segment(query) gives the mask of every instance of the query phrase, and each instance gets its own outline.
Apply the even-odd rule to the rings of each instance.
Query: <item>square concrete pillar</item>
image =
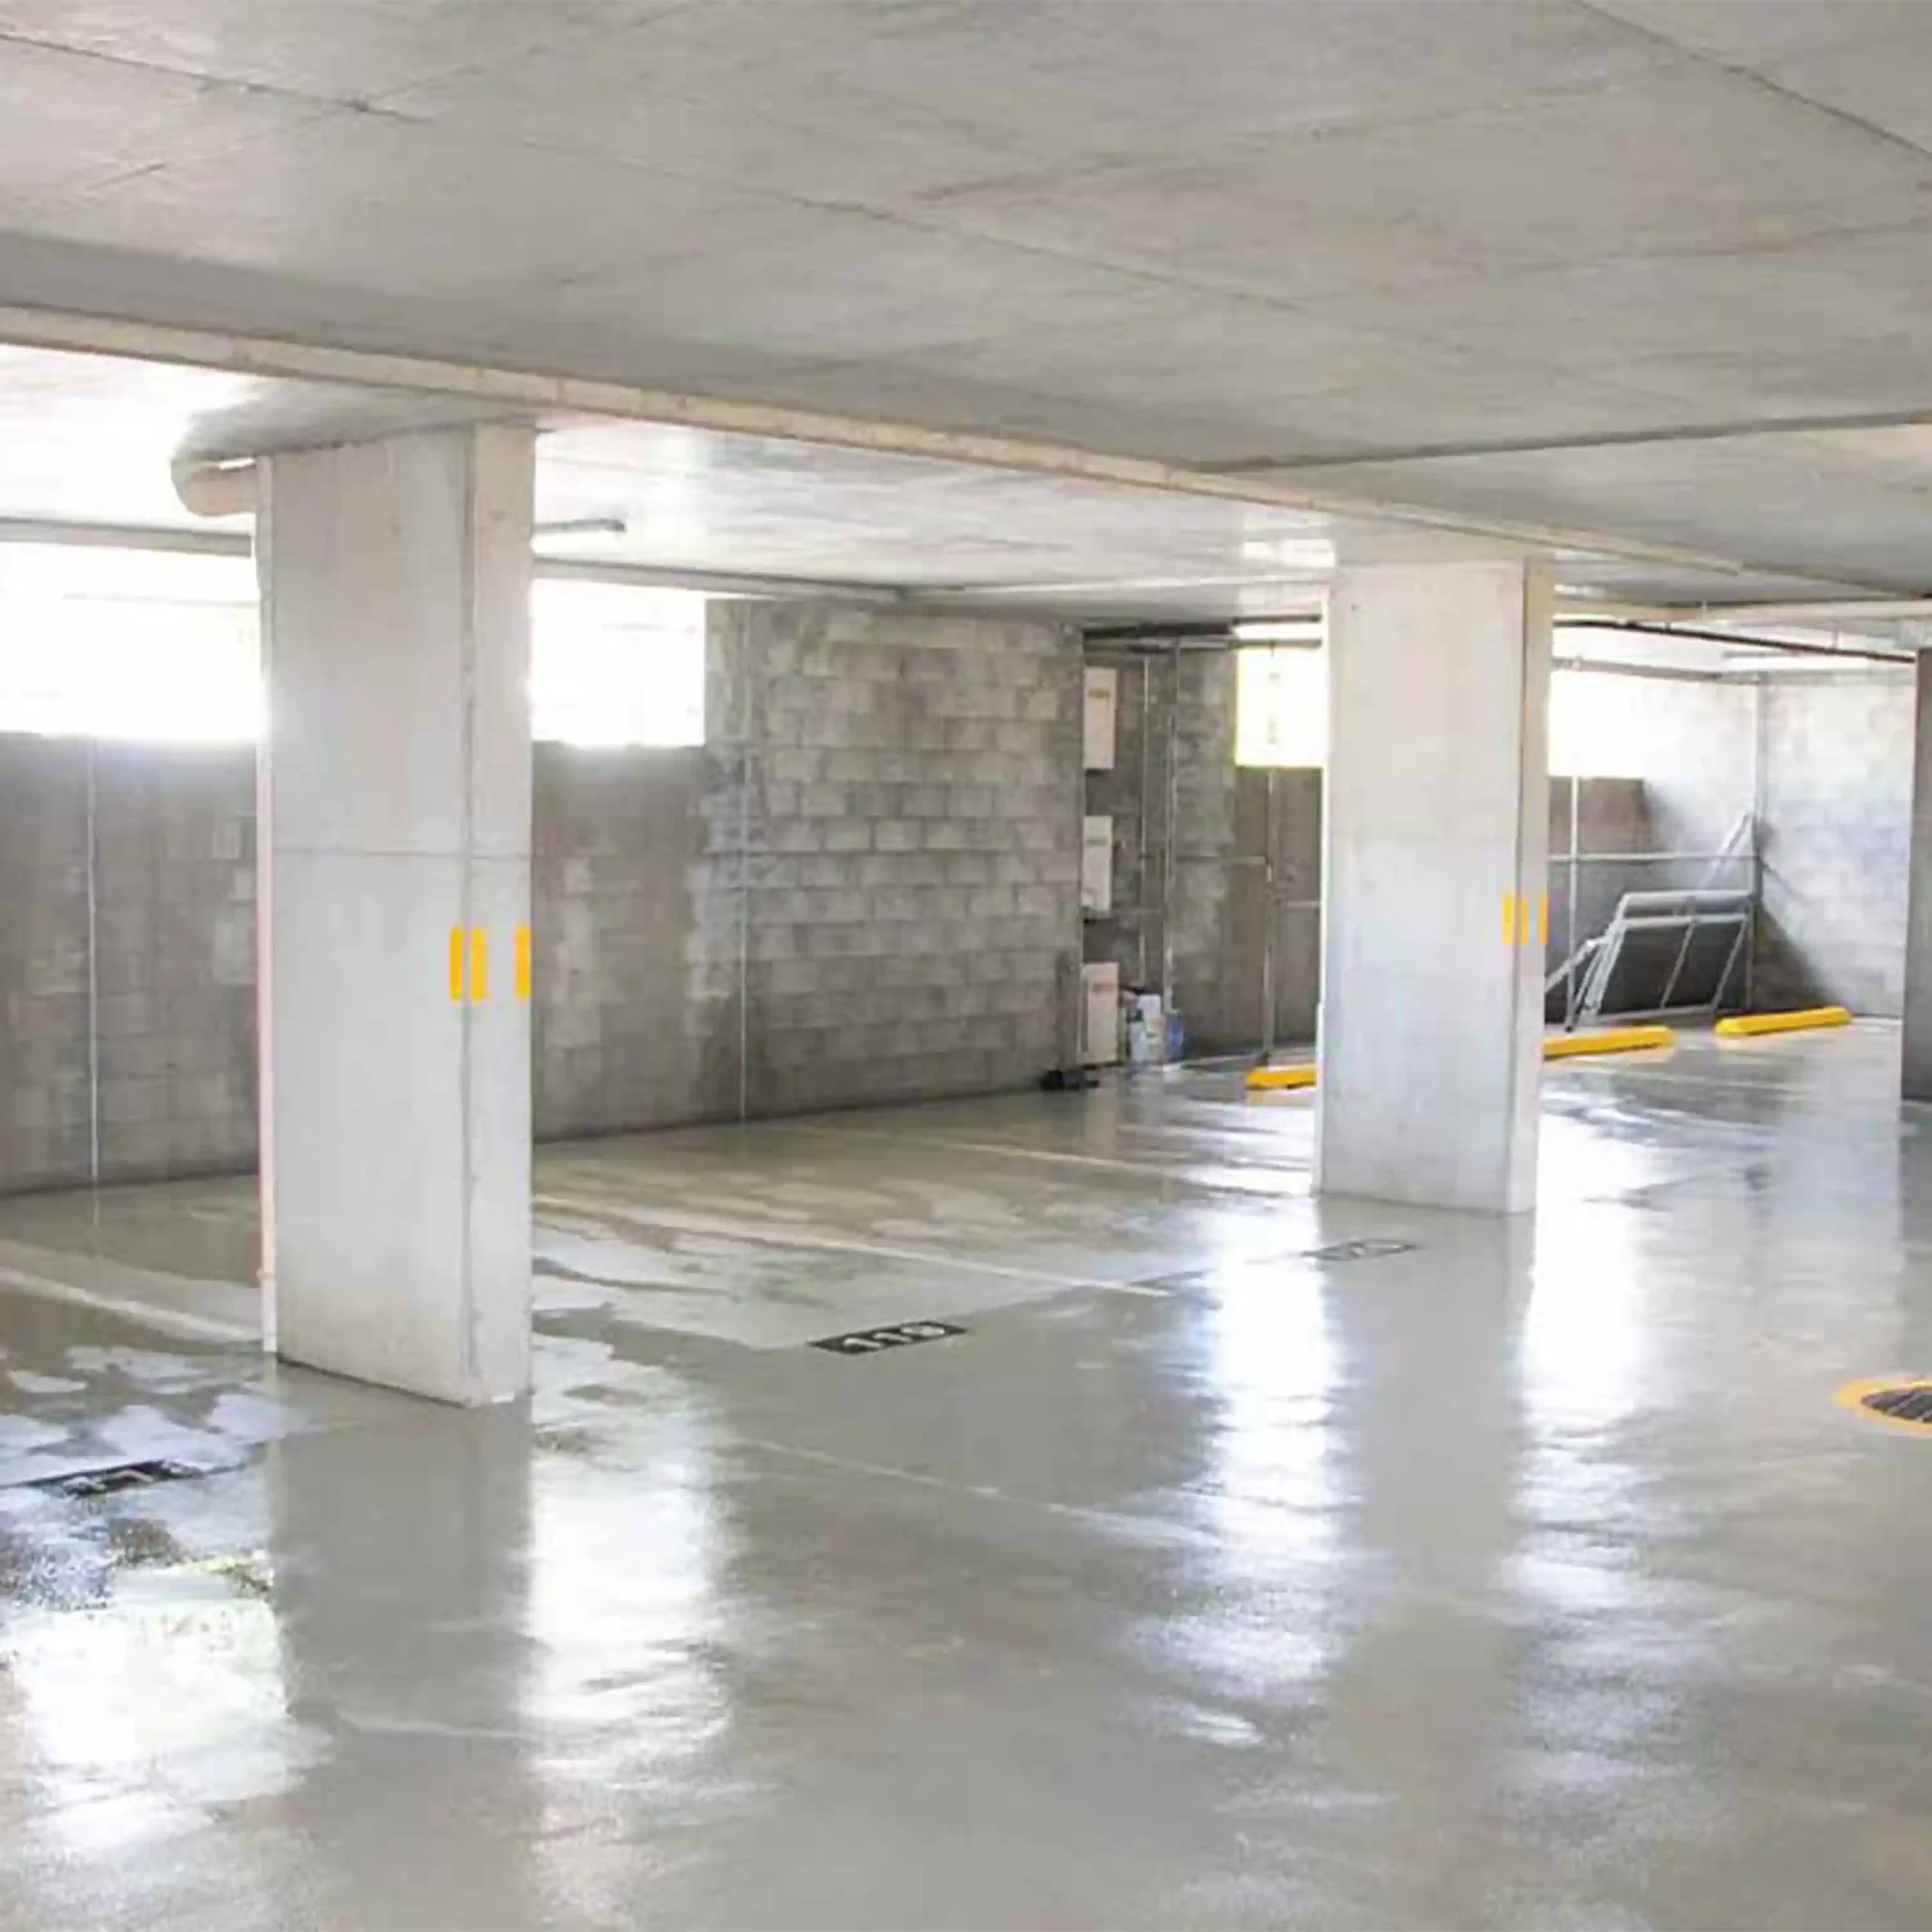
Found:
[[[1551,588],[1543,568],[1512,561],[1344,567],[1332,589],[1329,623],[1331,733],[1325,784],[1324,921],[1315,1180],[1320,1191],[1435,1206],[1516,1214],[1534,1205],[1541,1060],[1547,832],[1547,734]]]
[[[1932,1100],[1932,672],[1924,651],[1916,662],[1915,728],[1908,918],[1903,1008],[1901,1083],[1903,1098],[1912,1101]]]
[[[273,1346],[291,1361],[463,1404],[515,1396],[529,1380],[531,1122],[528,982],[531,807],[528,645],[534,442],[528,429],[494,426],[420,433],[265,460],[260,534],[269,718],[263,754],[260,829],[263,1229]]]

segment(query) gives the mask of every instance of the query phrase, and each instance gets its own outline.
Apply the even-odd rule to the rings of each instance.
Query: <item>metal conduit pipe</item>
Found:
[[[1610,620],[1559,614],[1555,620],[1556,628],[1600,629],[1660,638],[1675,638],[1800,655],[1816,659],[1839,658],[1906,665],[1915,662],[1916,653],[1912,650],[1856,648],[1807,645],[1786,638],[1774,638],[1744,632],[1723,631],[1680,623],[1624,619]]]
[[[1897,664],[1913,663],[1918,654],[1913,650],[1827,646],[1734,631],[1699,627],[1675,621],[1577,615],[1564,611],[1553,621],[1557,629],[1585,629],[1716,643],[1820,659],[1833,658]],[[1089,626],[1082,632],[1086,644],[1118,652],[1227,651],[1275,647],[1245,644],[1234,636],[1225,623],[1149,626]],[[1614,666],[1591,666],[1583,660],[1565,660],[1580,668],[1620,669]],[[1688,675],[1665,669],[1657,669],[1657,675]],[[1648,671],[1657,667],[1630,667]]]
[[[1932,598],[1903,595],[1895,598],[1868,598],[1772,603],[1677,606],[1617,603],[1580,604],[1567,606],[1562,615],[1571,621],[1593,623],[1611,620],[1674,624],[1683,623],[1802,626],[1814,623],[1932,617]]]

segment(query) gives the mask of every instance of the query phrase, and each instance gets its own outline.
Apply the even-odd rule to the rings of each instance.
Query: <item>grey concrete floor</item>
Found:
[[[1860,1418],[1833,1400],[1848,1379],[1932,1364],[1932,1134],[1894,1103],[1896,1034],[1863,1028],[1561,1070],[1549,1083],[1542,1209],[1521,1224],[1308,1198],[1306,1097],[1244,1100],[1233,1074],[582,1146],[541,1159],[539,1389],[528,1408],[467,1416],[268,1364],[247,1338],[248,1190],[226,1183],[0,1203],[0,1922],[14,1927],[1932,1926],[1924,1767],[1932,1734],[1932,1443]],[[19,1486],[60,1468],[169,1454],[215,1473],[93,1503]],[[956,1319],[966,1334],[854,1360],[803,1346],[811,1338],[918,1315]],[[1413,1247],[1325,1261],[1309,1251],[1364,1237]]]

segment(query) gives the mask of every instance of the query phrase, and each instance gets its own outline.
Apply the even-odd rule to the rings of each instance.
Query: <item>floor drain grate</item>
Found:
[[[202,1471],[186,1465],[167,1460],[155,1460],[76,1472],[39,1480],[25,1486],[42,1492],[78,1499],[92,1499],[151,1487],[158,1484],[198,1476]]]
[[[1847,1407],[1893,1425],[1932,1433],[1932,1379],[1895,1377],[1852,1383],[1839,1391],[1839,1400]]]
[[[1417,1244],[1401,1239],[1369,1238],[1344,1241],[1306,1251],[1306,1258],[1318,1262],[1337,1263],[1388,1257],[1414,1251]]]

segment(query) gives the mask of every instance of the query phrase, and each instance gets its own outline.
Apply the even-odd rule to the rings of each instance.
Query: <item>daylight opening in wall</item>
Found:
[[[548,580],[536,584],[533,615],[531,689],[533,734],[537,739],[588,746],[694,746],[704,742],[706,596],[701,593],[655,587]]]
[[[1325,764],[1327,752],[1327,657],[1325,651],[1301,646],[1240,648],[1237,652],[1236,763],[1244,767],[1315,768]],[[1549,712],[1549,768],[1554,777],[1633,777],[1643,775],[1646,718],[1642,688],[1629,678],[1577,669],[1558,669],[1552,673]]]
[[[1552,675],[1549,707],[1549,768],[1552,776],[1581,778],[1640,777],[1644,774],[1644,738],[1651,712],[1644,703],[1647,694],[1641,682],[1630,677],[1571,669],[1558,669]]]
[[[0,730],[45,735],[189,743],[246,741],[258,733],[262,715],[255,571],[249,558],[57,546],[11,545],[0,547]]]
[[[1301,645],[1241,648],[1235,653],[1237,670],[1236,710],[1236,763],[1244,767],[1318,768],[1326,764],[1327,729],[1327,660],[1325,650]]]
[[[251,558],[74,546],[0,545],[0,732],[182,743],[235,743],[256,737],[263,716],[257,580]],[[697,593],[624,585],[543,580],[534,586],[531,687],[534,737],[588,746],[691,746],[703,743],[706,597]]]

